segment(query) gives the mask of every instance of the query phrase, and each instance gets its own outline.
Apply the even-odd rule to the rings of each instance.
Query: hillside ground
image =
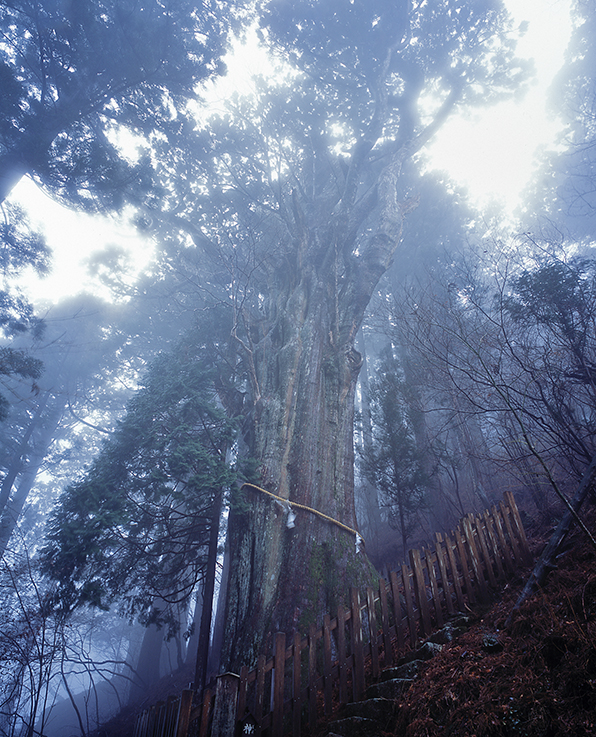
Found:
[[[399,703],[394,730],[390,734],[402,737],[521,737],[596,736],[596,552],[580,531],[573,531],[565,544],[565,550],[542,590],[525,603],[516,614],[509,628],[505,629],[505,622],[525,582],[521,576],[507,587],[497,603],[480,615],[469,630],[444,648],[423,670]],[[539,554],[548,538],[548,533],[532,539],[535,554]],[[596,530],[596,516],[592,508],[586,517],[591,530]]]

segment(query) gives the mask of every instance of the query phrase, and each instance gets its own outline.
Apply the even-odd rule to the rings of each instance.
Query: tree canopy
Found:
[[[53,195],[71,204],[96,208],[101,201],[119,208],[131,194],[133,180],[139,181],[149,162],[132,163],[123,152],[116,134],[120,126],[139,135],[167,126],[188,99],[196,95],[199,82],[224,70],[221,61],[232,10],[216,0],[198,6],[192,2],[161,3],[153,1],[141,4],[134,0],[82,1],[72,2],[21,0],[0,3],[0,25],[3,33],[0,48],[0,75],[3,91],[0,113],[0,200],[4,200],[18,180],[26,173]]]

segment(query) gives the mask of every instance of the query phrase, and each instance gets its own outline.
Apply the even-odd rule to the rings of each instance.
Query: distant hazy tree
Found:
[[[526,270],[512,280],[510,293],[503,296],[502,308],[523,332],[524,339],[514,355],[524,359],[528,380],[528,399],[537,405],[533,420],[551,439],[550,443],[555,453],[559,453],[570,472],[579,477],[596,452],[594,438],[596,431],[596,337],[594,329],[596,322],[596,261],[592,258],[575,257],[567,260],[549,258],[539,261],[535,268]],[[536,410],[542,407],[546,411],[541,413]]]
[[[421,285],[430,284],[429,289],[436,291],[444,277],[453,271],[454,265],[474,252],[474,243],[490,225],[468,202],[465,192],[443,176],[431,171],[421,175],[411,162],[404,170],[404,185],[419,194],[419,205],[405,220],[400,255],[382,281],[365,318],[368,331],[385,337],[382,343],[391,342],[405,383],[408,411],[417,448],[428,482],[426,520],[436,529],[443,530],[453,524],[469,510],[486,504],[480,492],[491,474],[483,474],[476,442],[481,437],[474,426],[474,417],[467,416],[466,422],[449,422],[457,412],[457,403],[448,391],[437,392],[432,369],[421,354],[412,350],[410,338],[399,327],[409,325],[412,312],[417,309],[416,300],[408,301],[404,316],[398,317],[388,306],[403,302],[404,295],[411,289],[414,294],[425,291]]]
[[[526,207],[525,222],[536,231],[552,225],[575,240],[593,240],[596,230],[596,5],[595,0],[575,0],[571,5],[572,32],[564,63],[551,88],[552,110],[564,125],[556,151],[546,152],[541,177],[537,177]]]
[[[376,377],[371,383],[371,415],[373,434],[371,447],[363,455],[363,468],[367,477],[374,481],[379,491],[381,504],[387,508],[390,525],[397,530],[401,538],[402,554],[405,558],[411,533],[419,521],[419,515],[426,505],[426,495],[429,479],[425,473],[422,455],[417,447],[407,394],[408,390],[400,364],[393,355],[389,347],[382,355],[376,366]]]
[[[429,375],[437,386],[446,387],[458,400],[459,419],[468,417],[478,424],[494,449],[500,445],[500,458],[517,464],[519,474],[541,510],[546,511],[548,495],[569,486],[571,479],[581,477],[596,451],[593,440],[596,402],[593,371],[596,347],[594,343],[595,273],[593,260],[580,258],[564,260],[551,257],[507,274],[508,266],[493,265],[492,274],[451,273],[449,284],[436,284],[409,297],[408,308],[399,311],[400,319],[410,322],[406,331],[414,350],[420,353],[431,368]]]
[[[43,517],[57,497],[57,489],[67,475],[76,476],[99,445],[97,438],[113,426],[131,392],[126,389],[125,380],[131,369],[126,360],[126,344],[130,337],[108,323],[124,316],[125,310],[111,306],[87,294],[61,301],[46,313],[46,329],[42,340],[33,341],[26,334],[15,339],[14,346],[25,351],[38,363],[43,362],[44,369],[32,392],[27,382],[12,379],[4,383],[10,397],[9,414],[0,437],[0,555],[7,548],[10,538],[26,509],[30,518],[35,518],[36,512],[31,509],[31,497],[35,498],[34,506]],[[51,493],[48,486],[48,474],[52,476],[54,489]],[[48,493],[45,500],[42,488]]]

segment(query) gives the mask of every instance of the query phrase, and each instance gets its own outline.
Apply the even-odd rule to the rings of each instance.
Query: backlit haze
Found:
[[[426,152],[426,168],[444,171],[456,182],[466,187],[473,201],[481,205],[497,200],[511,215],[534,171],[537,153],[545,147],[552,146],[561,124],[547,110],[548,87],[562,64],[571,29],[568,0],[506,0],[517,26],[527,20],[528,28],[518,47],[518,56],[534,59],[537,73],[535,80],[523,99],[506,101],[490,108],[469,113],[467,117],[454,116],[443,127]],[[29,273],[21,279],[21,288],[38,309],[63,297],[87,290],[110,299],[111,291],[100,283],[101,263],[115,260],[126,268],[126,280],[129,284],[151,262],[153,245],[137,237],[135,232],[114,219],[82,215],[56,205],[41,193],[30,180],[22,180],[11,197],[26,208],[34,224],[43,229],[53,253],[52,272],[42,280]],[[214,107],[234,90],[245,91],[250,85],[250,75],[262,71],[264,58],[262,53],[250,47],[238,50],[228,64],[229,76],[210,88],[208,95]]]

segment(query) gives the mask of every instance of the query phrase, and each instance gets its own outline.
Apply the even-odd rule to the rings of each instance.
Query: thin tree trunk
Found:
[[[378,490],[373,481],[365,476],[360,487],[364,503],[365,514],[364,529],[367,540],[367,551],[375,561],[380,556],[379,538],[383,523],[380,508]],[[368,354],[366,348],[366,342],[362,330],[358,332],[357,348],[362,357],[362,366],[359,377],[360,387],[362,430],[362,439],[364,456],[369,457],[372,451],[373,440],[372,431],[372,422],[370,406],[370,389],[368,367]]]
[[[128,703],[133,704],[141,700],[145,694],[147,687],[159,680],[160,674],[159,668],[160,664],[162,647],[164,639],[164,632],[154,624],[150,624],[146,629],[143,638],[136,665],[133,669],[133,680],[130,691]],[[158,604],[157,600],[154,605]]]
[[[230,567],[230,542],[229,535],[226,535],[226,539],[224,550],[223,563],[214,624],[212,642],[209,654],[207,670],[208,673],[219,673],[222,654],[225,624],[225,616]]]
[[[17,449],[13,455],[5,476],[0,487],[0,514],[7,507],[15,480],[22,471],[25,464],[24,458],[29,449],[29,445],[32,435],[38,427],[49,398],[49,392],[46,391],[40,399],[33,416],[29,422],[23,436],[20,441]]]
[[[0,558],[4,554],[13,532],[17,525],[30,491],[33,487],[37,475],[46,455],[62,416],[63,404],[59,402],[51,408],[47,415],[41,420],[41,413],[47,404],[47,397],[39,408],[40,414],[37,418],[35,425],[39,425],[40,421],[44,422],[44,426],[40,435],[34,442],[28,463],[22,468],[17,489],[4,508],[0,517]]]
[[[207,674],[210,636],[215,585],[220,522],[223,500],[223,493],[220,489],[213,502],[213,509],[211,522],[207,562],[202,601],[202,610],[198,644],[197,649],[194,681],[194,689],[201,694],[204,688]]]
[[[22,163],[17,155],[11,152],[7,152],[0,156],[0,204],[4,202],[18,183],[26,173],[26,166]]]
[[[186,654],[185,663],[196,663],[196,657],[200,628],[200,622],[202,614],[203,596],[203,587],[199,586],[197,589],[194,612],[193,614],[192,633],[188,640]]]

